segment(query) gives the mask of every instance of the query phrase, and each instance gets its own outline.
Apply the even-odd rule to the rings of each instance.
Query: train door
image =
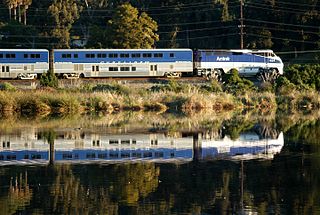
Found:
[[[2,65],[1,68],[0,73],[1,71],[1,78],[9,78],[10,76],[10,66],[8,65]]]
[[[157,74],[158,69],[158,65],[156,64],[150,64],[150,76],[156,76]]]
[[[91,76],[94,77],[98,77],[100,72],[100,66],[98,65],[92,65]]]

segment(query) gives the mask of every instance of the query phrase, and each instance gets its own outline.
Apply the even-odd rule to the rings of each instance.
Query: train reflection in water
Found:
[[[31,164],[47,164],[52,162],[73,163],[106,163],[131,162],[149,161],[154,162],[189,162],[193,160],[228,159],[242,160],[247,159],[272,159],[274,155],[280,152],[284,144],[283,132],[276,132],[276,134],[271,136],[262,135],[256,130],[243,132],[235,139],[231,139],[228,135],[224,136],[219,135],[215,136],[206,135],[202,132],[188,133],[180,133],[174,136],[163,133],[108,134],[100,132],[73,130],[57,130],[52,133],[37,131],[35,128],[27,131],[19,132],[15,134],[0,135],[0,165]]]

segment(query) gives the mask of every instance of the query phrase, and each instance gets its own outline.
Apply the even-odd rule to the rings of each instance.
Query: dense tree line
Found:
[[[232,0],[200,0],[196,2],[189,0],[161,0],[157,1],[145,0],[132,0],[129,5],[128,0],[69,0],[65,1],[59,0],[43,1],[21,0],[3,0],[0,5],[1,12],[0,17],[0,46],[4,47],[65,48],[76,46],[71,42],[77,40],[83,41],[86,47],[101,48],[148,48],[152,47],[163,48],[175,47],[202,48],[211,48],[220,49],[240,47],[239,25],[240,13],[240,2]],[[320,20],[320,3],[315,0],[296,0],[292,1],[284,0],[243,0],[244,33],[244,48],[271,48],[278,52],[286,52],[284,57],[291,58],[310,50],[318,50],[320,46],[320,36],[318,24]],[[307,53],[302,63],[308,62],[310,57]],[[312,53],[312,57],[316,56]]]

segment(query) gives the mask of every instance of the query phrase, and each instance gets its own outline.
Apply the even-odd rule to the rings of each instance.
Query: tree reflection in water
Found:
[[[276,214],[319,214],[320,190],[320,148],[318,144],[320,123],[314,120],[295,123],[291,123],[289,127],[285,122],[277,123],[273,120],[259,124],[241,120],[228,120],[218,125],[212,126],[201,134],[203,139],[206,135],[211,141],[228,136],[234,138],[238,138],[245,129],[258,133],[260,138],[275,137],[279,134],[277,126],[285,128],[285,145],[281,153],[268,160],[251,160],[241,161],[196,159],[183,163],[156,163],[148,161],[140,162],[109,164],[102,163],[96,164],[76,164],[53,162],[46,166],[8,166],[0,168],[0,201],[1,213],[10,214],[153,214],[204,214],[237,214],[241,213]],[[50,144],[54,147],[55,134],[50,133],[42,133]],[[179,136],[179,132],[167,132],[168,136]],[[187,128],[184,134],[193,134]],[[194,138],[200,143],[201,138]],[[240,168],[243,161],[243,170]]]
[[[30,204],[32,198],[33,192],[28,183],[28,176],[26,170],[25,172],[15,176],[16,177],[11,177],[10,182],[9,188],[8,189],[7,196],[1,197],[0,200],[0,206],[1,214],[13,214],[20,210],[24,210],[26,206]]]

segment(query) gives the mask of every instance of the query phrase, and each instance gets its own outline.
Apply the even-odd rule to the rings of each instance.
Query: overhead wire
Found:
[[[320,27],[320,26],[318,26],[304,25],[285,23],[279,22],[275,22],[269,21],[258,19],[251,19],[245,18],[244,21],[255,22],[262,23],[273,24],[287,26],[297,27],[310,28],[317,29],[317,31]]]
[[[271,36],[267,36],[259,34],[248,33],[245,35],[260,37],[266,38],[270,38],[275,39],[288,41],[295,42],[303,43],[314,44],[319,44],[316,42],[301,40],[291,39],[287,38],[283,38]]]
[[[291,29],[277,28],[265,26],[260,26],[250,25],[246,24],[245,27],[246,28],[248,28],[261,29],[259,30],[264,29],[278,31],[292,32],[296,33],[305,34],[310,34],[319,35],[319,32],[305,31],[302,29],[295,30]]]
[[[145,10],[152,9],[161,11],[164,8],[168,9],[177,7],[184,8],[193,8],[202,7],[208,5],[213,5],[212,2],[199,2],[195,3],[176,5],[171,5],[158,7],[142,8],[138,9]],[[267,24],[271,24],[279,26],[286,26],[302,28],[319,29],[319,26],[303,25],[287,23],[267,21],[266,20],[244,19],[244,21],[262,23]],[[221,27],[214,27],[210,28],[208,27],[204,28],[179,30],[177,32],[179,33],[212,30],[227,29],[232,28],[237,29],[236,25],[233,27],[231,26],[227,27],[223,26]],[[183,26],[205,24],[216,23],[220,23],[222,20],[214,20],[212,21],[200,21],[196,22],[176,23],[173,25],[178,26]],[[279,11],[300,14],[304,10],[289,8],[293,10],[291,11],[287,10],[288,7],[275,6],[273,7],[279,9]],[[270,9],[265,6],[271,6],[268,4],[253,2],[251,2],[246,4],[247,7],[260,7],[264,9]],[[272,38],[282,40],[310,43],[314,44],[314,42],[302,40],[289,39],[287,38],[272,37]],[[173,14],[180,14],[191,13],[196,12],[193,10],[191,11],[186,11],[176,12]],[[161,27],[173,26],[172,22],[171,24],[159,23],[158,26]],[[109,12],[115,11],[115,9],[109,10],[98,10],[90,9],[91,11],[104,12],[104,11]],[[299,30],[283,29],[282,27],[281,31],[286,31],[295,32],[299,33]],[[202,12],[215,10],[219,10],[222,8],[210,8],[202,11]],[[171,33],[173,31],[158,31],[159,34]],[[239,2],[235,1],[230,4],[238,4],[230,7],[239,7]],[[260,27],[247,24],[247,28],[258,28]],[[50,28],[54,28],[57,26],[38,26],[36,27]],[[196,38],[209,38],[213,36],[199,36],[201,37],[193,37]],[[40,36],[36,38],[54,38],[49,36]],[[157,15],[169,15],[173,13],[160,13]],[[262,26],[271,30],[277,30],[279,29]],[[318,34],[310,31],[304,31],[304,33]],[[82,27],[77,26],[73,26],[74,29],[81,29]],[[102,17],[106,18],[112,16],[92,16],[95,17]],[[290,3],[284,2],[286,3],[280,2],[283,4],[290,6]],[[32,16],[43,16],[41,15],[29,15]],[[184,39],[175,39],[178,40],[186,40]],[[19,35],[22,36],[26,37],[26,35]],[[297,5],[296,3],[291,5]],[[309,6],[307,3],[305,6]],[[155,16],[158,14],[152,14]],[[250,34],[252,36],[256,34]],[[258,36],[263,36],[261,35],[255,35]],[[193,39],[192,37],[188,39]],[[279,2],[275,3],[278,4]],[[220,35],[213,35],[218,36]]]

